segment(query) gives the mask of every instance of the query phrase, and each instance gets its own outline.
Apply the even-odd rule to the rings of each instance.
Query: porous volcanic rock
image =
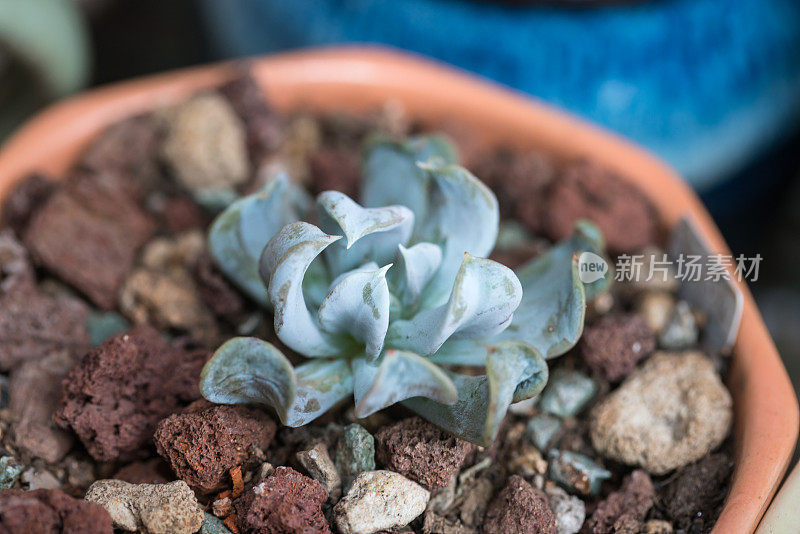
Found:
[[[33,491],[7,490],[0,492],[0,532],[6,533],[25,534],[113,534],[112,522],[108,513],[99,505],[71,497],[59,490],[50,490],[41,489]]]
[[[504,487],[488,506],[483,526],[483,534],[505,534],[513,532],[520,534],[557,534],[555,517],[548,505],[547,496],[543,491],[533,487],[521,477],[517,475],[511,475]]]
[[[646,322],[641,316],[634,314],[606,315],[594,324],[586,328],[580,342],[580,349],[582,357],[589,367],[610,382],[617,382],[629,374],[636,366],[638,362],[648,355],[655,349],[656,343],[655,337]]]

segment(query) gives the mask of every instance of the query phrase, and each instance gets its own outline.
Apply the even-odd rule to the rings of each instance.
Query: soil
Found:
[[[725,500],[732,467],[729,442],[694,463],[660,476],[606,459],[593,448],[589,430],[592,409],[661,347],[638,304],[650,293],[675,304],[676,288],[640,286],[615,289],[588,309],[584,338],[570,353],[550,362],[551,374],[560,368],[592,378],[597,394],[576,413],[558,419],[559,426],[541,450],[534,447],[528,424],[534,417],[553,417],[537,405],[514,406],[492,447],[481,448],[447,434],[397,405],[359,421],[349,401],[301,429],[280,427],[272,415],[259,408],[215,406],[201,400],[197,385],[202,366],[220,342],[237,335],[254,335],[278,345],[269,313],[259,308],[222,275],[205,250],[168,273],[192,292],[210,322],[200,331],[180,321],[146,325],[161,294],[121,307],[120,292],[130,278],[144,267],[155,239],[174,247],[187,232],[204,232],[214,217],[207,206],[200,206],[163,161],[164,117],[159,110],[114,124],[92,143],[63,182],[36,173],[19,183],[6,199],[0,214],[0,305],[0,454],[25,462],[22,475],[0,468],[0,482],[9,477],[0,496],[0,526],[19,532],[68,532],[94,513],[93,525],[80,532],[110,532],[109,517],[97,506],[79,499],[94,480],[114,478],[138,484],[184,480],[195,492],[202,506],[234,532],[331,532],[331,500],[324,486],[309,476],[324,469],[304,469],[295,454],[321,445],[335,459],[346,426],[357,422],[374,441],[376,469],[394,470],[432,493],[427,510],[398,531],[423,533],[570,532],[564,525],[578,525],[582,532],[638,532],[648,520],[662,520],[679,532],[709,532]],[[492,257],[513,267],[533,258],[570,233],[575,220],[588,217],[600,226],[612,255],[662,248],[663,228],[644,194],[590,161],[557,162],[541,151],[515,151],[501,146],[478,150],[463,131],[456,139],[470,170],[496,191],[503,221],[520,225],[522,236]],[[365,115],[278,113],[264,101],[254,80],[245,74],[215,91],[237,117],[228,127],[241,127],[249,168],[246,180],[234,184],[240,194],[256,189],[268,168],[284,168],[312,194],[333,188],[358,198],[362,144],[375,132],[397,137],[425,129],[392,106]],[[44,454],[15,439],[22,424],[7,405],[7,391],[23,386],[47,393],[34,422],[66,436],[57,455]],[[557,493],[549,465],[553,449],[581,454],[610,474],[593,494],[586,474],[572,467],[580,490],[556,479],[569,494]],[[92,348],[88,325],[98,316],[119,325]],[[55,351],[69,373],[46,372]],[[23,492],[46,483],[62,489]],[[46,369],[18,371],[33,362]],[[727,360],[718,358],[723,379]],[[441,129],[460,131],[449,122]],[[549,499],[560,494],[557,508]]]

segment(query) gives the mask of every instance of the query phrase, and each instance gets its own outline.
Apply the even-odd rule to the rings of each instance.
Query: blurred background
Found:
[[[669,0],[600,2],[588,0],[554,0],[546,4],[521,1],[433,0],[121,0],[0,0],[0,140],[42,105],[85,88],[170,69],[222,59],[308,46],[361,42],[386,44],[434,57],[535,96],[636,140],[677,168],[698,191],[736,254],[764,256],[760,278],[752,285],[759,304],[796,384],[800,384],[800,277],[795,273],[800,263],[800,2],[793,0]]]

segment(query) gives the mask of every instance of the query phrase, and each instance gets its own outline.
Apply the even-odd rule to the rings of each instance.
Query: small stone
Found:
[[[547,450],[548,445],[561,428],[562,424],[560,419],[545,413],[543,413],[532,417],[528,420],[526,432],[528,437],[531,441],[540,451]]]
[[[213,514],[217,517],[224,518],[231,514],[233,510],[233,506],[230,497],[225,497],[220,499],[215,500],[212,504],[212,508]]]
[[[474,451],[475,446],[440,429],[419,417],[411,417],[380,429],[375,436],[377,446],[376,458],[380,464],[391,470],[401,474],[431,490],[446,486],[453,474],[457,473],[470,453]]]
[[[647,473],[641,470],[636,470],[625,478],[620,489],[609,494],[607,498],[598,504],[587,524],[592,534],[603,534],[611,532],[626,532],[632,534],[641,533],[644,527],[643,523],[647,513],[654,504],[655,494],[653,485]]]
[[[34,173],[24,178],[7,193],[0,209],[0,228],[8,228],[18,235],[22,235],[32,214],[39,208],[55,189],[55,183],[44,175],[38,173]]]
[[[49,490],[41,489],[32,491],[8,490],[0,492],[0,532],[11,533],[86,534],[113,534],[112,521],[107,512],[96,504],[72,497],[58,490]]]
[[[644,526],[643,534],[673,534],[673,528],[672,524],[667,521],[654,519],[651,519],[646,522]]]
[[[9,387],[9,412],[15,423],[12,430],[13,442],[22,452],[23,459],[40,458],[51,464],[59,462],[72,447],[74,443],[74,436],[56,426],[53,420],[54,413],[58,407],[62,391],[62,381],[75,364],[74,356],[64,351],[54,351],[39,360],[26,361],[11,373]]]
[[[3,490],[13,487],[19,476],[23,472],[24,466],[20,464],[11,456],[0,457],[0,489]]]
[[[196,284],[197,292],[204,305],[210,309],[214,315],[234,325],[242,321],[246,312],[244,298],[222,274],[214,264],[210,254],[206,252],[200,255],[195,263],[192,271]]]
[[[658,500],[666,515],[678,529],[690,532],[709,530],[714,524],[728,493],[728,485],[734,463],[726,453],[717,453],[709,455],[694,463],[684,467],[679,471],[661,488]]]
[[[600,375],[610,382],[617,382],[632,372],[638,362],[650,354],[656,347],[655,337],[643,318],[634,314],[607,315],[585,330],[579,344],[581,354],[583,359],[592,370]]]
[[[327,498],[327,493],[320,483],[287,467],[277,467],[273,474],[246,493],[236,504],[238,527],[242,531],[257,534],[285,533],[290,534],[305,534],[330,533],[330,527],[322,511],[322,505]]]
[[[580,498],[570,495],[559,487],[551,484],[545,487],[545,491],[548,497],[548,504],[555,517],[557,534],[575,534],[580,530],[584,522],[586,513],[585,504]]]
[[[220,519],[209,513],[205,513],[204,521],[201,527],[200,534],[231,534],[231,532]]]
[[[204,514],[193,493],[185,482],[181,481],[158,485],[144,484],[132,484],[118,480],[99,480],[92,484],[86,494],[85,499],[90,502],[94,502],[106,509],[110,515],[115,528],[128,531],[140,530],[149,534],[192,534],[199,530],[203,522]]]
[[[656,292],[646,292],[638,299],[636,307],[639,314],[644,318],[652,332],[658,335],[663,331],[672,315],[675,305],[675,299],[671,293],[658,291]]]
[[[445,514],[454,502],[456,493],[457,479],[454,475],[448,485],[432,493],[427,507],[427,511],[431,511],[437,514]]]
[[[218,329],[215,321],[209,310],[200,299],[192,278],[187,272],[181,271],[166,272],[144,268],[135,270],[125,282],[120,295],[120,310],[136,324],[152,324],[163,329],[175,329],[186,332],[195,340],[202,341],[209,345],[213,345],[218,336]]]
[[[425,513],[422,528],[422,534],[477,534],[478,531],[465,526],[459,520],[451,520],[446,517],[444,517],[429,509]]]
[[[334,508],[333,516],[337,527],[342,534],[368,534],[384,530],[394,529],[406,525],[424,512],[430,498],[430,492],[394,471],[364,471],[356,477],[350,489]]]
[[[106,175],[71,178],[61,190],[53,194],[33,216],[24,235],[24,240],[35,260],[63,280],[78,289],[102,309],[109,310],[115,307],[119,291],[134,262],[136,253],[154,232],[154,225],[149,217],[126,192],[106,179]]]
[[[271,463],[267,462],[263,462],[258,468],[256,480],[262,480],[268,477],[274,472],[275,468]]]
[[[164,484],[175,480],[175,477],[171,473],[169,465],[161,458],[153,458],[148,460],[133,462],[128,464],[120,469],[114,474],[113,478],[133,484]]]
[[[659,336],[658,341],[661,348],[668,350],[679,350],[691,348],[697,343],[699,334],[694,314],[688,304],[684,301],[680,301],[675,305],[671,317]]]
[[[82,356],[89,347],[89,337],[84,327],[89,308],[81,301],[66,294],[49,295],[36,287],[34,272],[24,248],[14,237],[12,233],[6,230],[0,233],[0,347],[0,371],[6,372],[26,362],[34,362],[56,352],[76,358]]]
[[[165,114],[165,135],[161,145],[162,157],[177,179],[188,190],[194,192],[206,189],[227,189],[244,183],[249,173],[249,166],[244,125],[226,99],[217,93],[203,93],[195,96],[167,110]]]
[[[545,388],[541,395],[539,406],[544,411],[562,418],[574,416],[593,398],[597,391],[597,387],[593,380],[578,371],[563,368],[559,368],[552,372]]]
[[[346,491],[354,478],[361,472],[375,470],[375,445],[373,436],[361,425],[354,423],[346,426],[342,437],[338,442],[335,460],[336,467],[342,478],[343,486]]]
[[[512,457],[508,464],[508,469],[512,472],[521,476],[527,479],[533,478],[537,474],[544,474],[547,470],[547,463],[542,456],[538,449],[524,442],[518,450],[512,453]]]
[[[93,311],[88,314],[86,325],[91,341],[93,347],[96,347],[111,337],[129,328],[130,324],[122,316],[115,312],[107,312]]]
[[[244,73],[219,88],[219,92],[226,98],[244,124],[248,150],[253,164],[258,165],[270,154],[278,149],[284,136],[280,119],[269,107],[257,82],[250,74]]]
[[[213,405],[205,401],[198,401],[181,413],[171,415],[158,424],[154,438],[158,453],[168,461],[176,475],[197,491],[206,494],[222,490],[231,484],[229,471],[244,462],[253,448],[267,449],[275,434],[276,426],[263,410],[243,405]]]
[[[478,529],[483,522],[485,514],[495,490],[494,485],[488,477],[480,477],[461,483],[456,494],[456,498],[453,504],[453,509],[458,510],[458,516],[462,524],[470,528]]]
[[[636,251],[658,240],[660,229],[659,217],[650,200],[636,187],[604,169],[597,163],[587,160],[580,160],[568,164],[563,172],[554,180],[548,191],[547,201],[537,208],[544,220],[544,232],[555,243],[572,235],[575,222],[580,219],[589,219],[598,226],[607,244],[608,250],[613,254]]]
[[[681,353],[657,352],[635,371],[614,391],[609,394],[593,411],[591,416],[590,433],[594,448],[606,457],[631,465],[639,465],[652,474],[663,474],[701,458],[720,444],[728,434],[732,420],[732,398],[716,373],[712,362],[699,352],[688,351]]]
[[[96,480],[94,463],[74,456],[66,458],[65,464],[67,471],[67,481],[73,488],[84,491]]]
[[[569,451],[551,450],[548,476],[552,480],[560,484],[569,491],[576,492],[586,495],[593,495],[600,492],[602,481],[611,477],[612,473],[596,464],[592,459],[582,454]]]
[[[555,516],[548,506],[547,498],[543,491],[535,488],[519,476],[512,475],[508,480],[505,486],[490,504],[487,510],[483,527],[484,534],[505,534],[513,532],[520,534],[556,534]]]
[[[25,487],[30,491],[41,489],[60,489],[61,485],[60,481],[51,473],[49,471],[31,468],[22,473],[20,479]]]
[[[324,444],[319,443],[311,449],[297,452],[296,456],[299,462],[312,478],[321,483],[325,488],[328,493],[328,501],[333,503],[337,502],[342,492],[342,481],[332,461]]]
[[[55,415],[58,425],[72,427],[94,459],[101,461],[128,461],[147,457],[156,425],[162,419],[200,396],[198,385],[200,370],[210,355],[204,350],[187,350],[179,344],[168,344],[154,328],[141,326],[114,336],[88,353],[68,375],[64,382],[60,406]]]

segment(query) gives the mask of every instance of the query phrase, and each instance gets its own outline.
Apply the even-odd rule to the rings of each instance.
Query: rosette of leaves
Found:
[[[202,371],[201,391],[210,402],[263,404],[273,408],[284,425],[299,426],[311,421],[353,394],[356,417],[365,417],[399,401],[433,423],[461,437],[480,444],[492,443],[509,404],[533,397],[543,389],[549,373],[545,359],[559,356],[575,344],[582,330],[587,294],[601,290],[604,279],[585,287],[578,277],[577,255],[584,250],[602,254],[602,239],[594,226],[580,222],[573,237],[515,272],[488,258],[498,234],[499,212],[496,198],[484,184],[456,163],[455,150],[441,137],[420,137],[398,142],[374,139],[366,148],[361,205],[340,192],[328,191],[318,195],[313,210],[308,199],[284,176],[275,177],[262,191],[234,202],[216,219],[209,232],[210,251],[223,272],[252,298],[273,310],[275,332],[283,344],[309,360],[295,368],[274,344],[252,337],[233,338],[221,346]],[[465,367],[485,368],[485,374],[462,375],[452,370]]]

